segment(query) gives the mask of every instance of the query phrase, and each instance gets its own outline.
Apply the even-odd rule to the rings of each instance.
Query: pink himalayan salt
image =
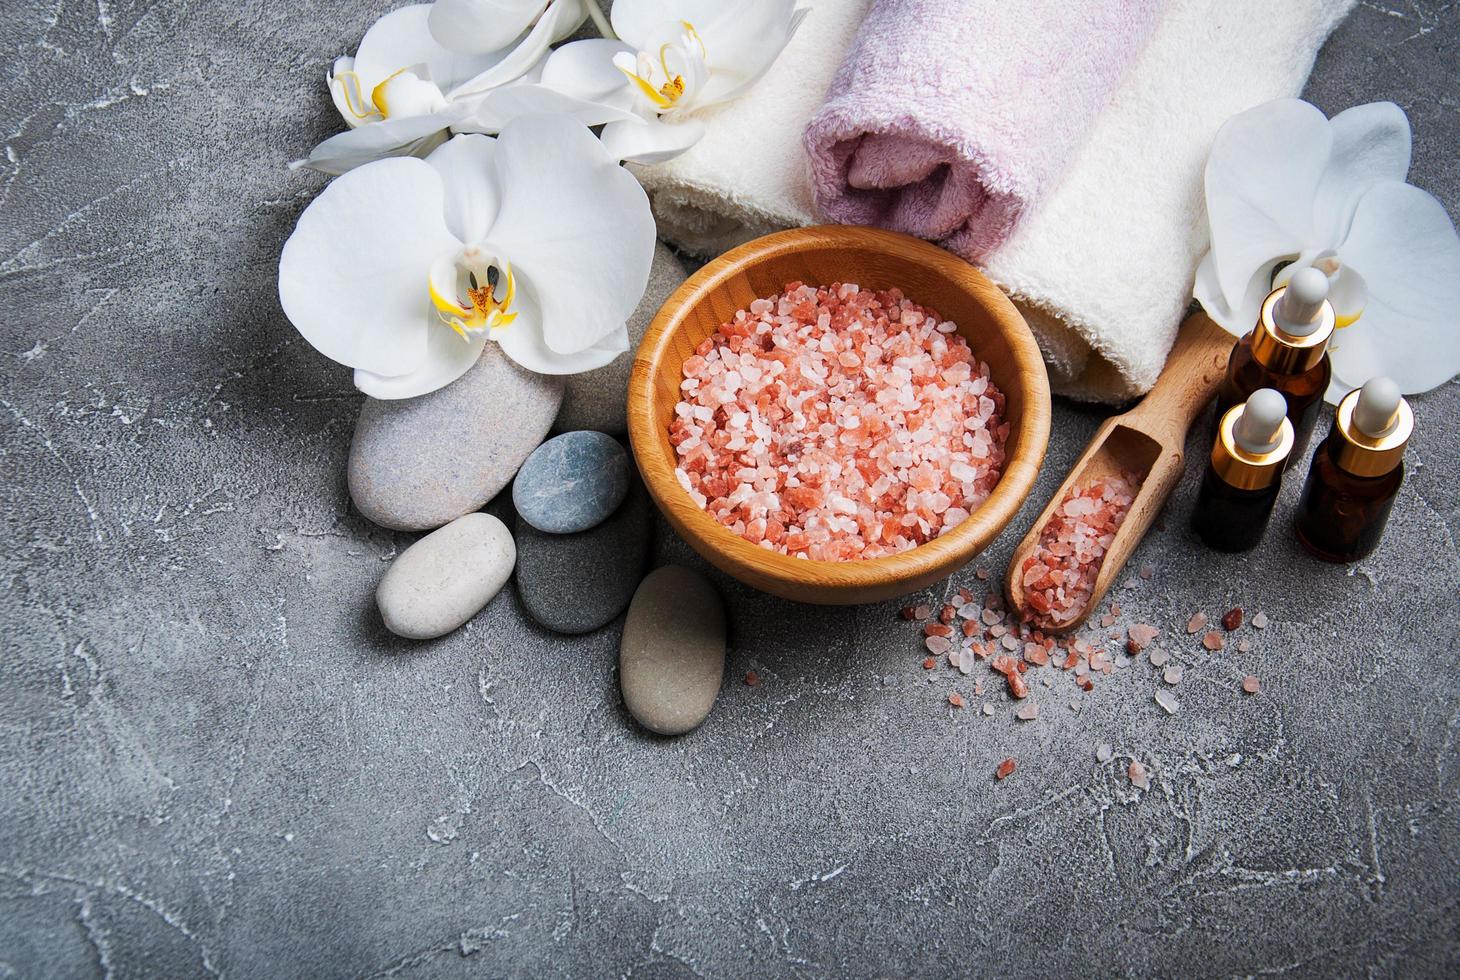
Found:
[[[1061,629],[1083,614],[1106,552],[1134,500],[1139,482],[1134,474],[1106,476],[1070,491],[1042,530],[1039,545],[1022,566],[1028,620],[1046,629]]]
[[[683,365],[682,397],[668,431],[678,457],[677,478],[696,503],[733,532],[758,545],[783,554],[818,560],[850,560],[879,557],[911,549],[952,529],[985,500],[1000,477],[1009,425],[1002,421],[1004,398],[952,323],[907,300],[899,290],[872,291],[847,283],[818,288],[792,282],[777,296],[756,300],[703,342]]]

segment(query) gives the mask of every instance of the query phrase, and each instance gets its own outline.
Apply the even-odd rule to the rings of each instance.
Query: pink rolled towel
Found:
[[[876,0],[831,85],[826,101],[804,132],[817,204],[828,217],[840,223],[874,225],[938,241],[965,258],[978,259],[1004,243],[1020,220],[1057,183],[1103,107],[1153,31],[1164,0]]]

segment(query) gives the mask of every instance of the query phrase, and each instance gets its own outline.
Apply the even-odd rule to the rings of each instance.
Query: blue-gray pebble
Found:
[[[579,532],[598,525],[617,509],[624,499],[629,485],[629,462],[624,448],[612,437],[596,431],[575,431],[558,436],[540,445],[527,459],[517,474],[513,488],[513,503],[520,518],[539,530],[558,534]]]

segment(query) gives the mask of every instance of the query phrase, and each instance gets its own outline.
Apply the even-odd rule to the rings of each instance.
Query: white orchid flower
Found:
[[[472,47],[466,50],[439,42],[431,29],[444,18],[447,36],[456,37],[453,17],[442,18],[436,4],[413,4],[384,15],[366,33],[354,57],[337,58],[326,80],[331,96],[349,129],[321,143],[307,158],[293,164],[336,175],[367,162],[393,156],[425,156],[448,138],[454,128],[479,110],[482,99],[501,88],[520,82],[540,63],[550,44],[571,34],[585,18],[583,0],[498,0],[490,5],[515,14],[503,21],[517,26],[515,32],[493,47]],[[463,6],[459,0],[449,7]]]
[[[700,139],[705,128],[694,112],[735,98],[764,75],[809,12],[789,0],[615,0],[610,18],[618,40],[594,39],[568,43],[552,53],[543,66],[542,84],[572,97],[633,113],[634,118],[608,122],[600,136],[616,158],[639,163],[661,162],[682,153]]]
[[[1234,116],[1218,132],[1205,170],[1205,187],[1212,246],[1197,268],[1194,293],[1209,315],[1233,334],[1244,335],[1256,322],[1261,302],[1273,286],[1284,284],[1299,270],[1312,265],[1327,274],[1338,327],[1329,350],[1334,373],[1330,401],[1380,374],[1393,378],[1406,393],[1427,391],[1460,372],[1460,335],[1455,326],[1455,310],[1460,307],[1460,239],[1442,205],[1428,193],[1405,183],[1410,161],[1411,139],[1407,116],[1393,103],[1374,103],[1351,108],[1328,120],[1316,107],[1296,99],[1280,99]]]
[[[280,258],[279,289],[283,310],[305,339],[325,356],[355,369],[354,384],[369,396],[382,399],[409,398],[440,389],[468,371],[490,338],[521,366],[543,374],[572,374],[601,367],[629,348],[625,323],[645,291],[656,233],[646,197],[638,182],[612,159],[584,125],[564,116],[538,115],[512,120],[497,139],[475,134],[455,136],[424,159],[394,158],[363,165],[334,180],[304,211]]]

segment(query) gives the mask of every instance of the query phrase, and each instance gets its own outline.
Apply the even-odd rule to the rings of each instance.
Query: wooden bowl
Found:
[[[797,601],[826,604],[850,604],[879,601],[912,592],[950,575],[987,547],[1019,509],[1034,483],[1047,447],[1051,415],[1048,380],[1042,358],[1026,322],[1006,296],[978,270],[948,252],[917,239],[877,229],[847,226],[825,226],[776,232],[729,251],[693,274],[663,305],[650,326],[633,363],[627,406],[632,449],[647,487],[672,526],[704,558],[733,577],[763,591]],[[675,478],[676,454],[668,439],[668,427],[679,399],[683,362],[705,338],[757,298],[778,294],[787,282],[799,281],[814,285],[849,282],[876,289],[900,288],[910,299],[955,322],[978,359],[988,362],[992,380],[1006,395],[1005,420],[1010,424],[1004,472],[990,497],[953,531],[904,553],[874,559],[842,562],[801,560],[760,548],[734,534],[697,506]]]

